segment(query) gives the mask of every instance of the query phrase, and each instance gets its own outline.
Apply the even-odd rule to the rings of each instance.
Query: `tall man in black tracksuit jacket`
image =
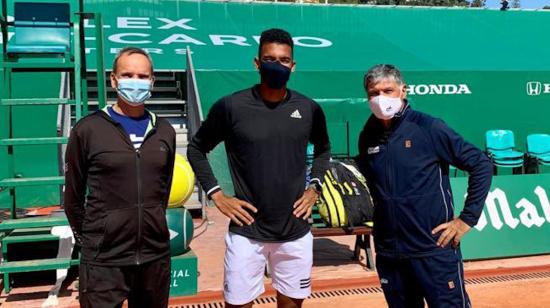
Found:
[[[251,307],[253,300],[264,291],[263,275],[267,260],[271,268],[273,286],[277,291],[278,307],[286,308],[300,307],[303,299],[308,297],[311,291],[312,246],[313,240],[307,220],[319,193],[323,172],[328,168],[329,144],[324,114],[319,105],[302,95],[285,87],[294,66],[292,54],[293,42],[286,30],[271,29],[263,32],[260,39],[259,54],[255,61],[261,75],[261,84],[225,97],[214,104],[205,120],[188,147],[188,158],[202,186],[221,212],[231,219],[226,241],[224,288],[226,307]],[[219,142],[224,142],[226,149],[236,197],[225,196],[218,185],[206,156]],[[308,141],[314,144],[314,159],[312,169],[312,186],[305,188],[306,150]]]
[[[149,97],[154,78],[151,60],[144,50],[130,47],[122,50],[115,59],[111,76],[112,86],[117,89],[118,97],[115,105],[96,112],[80,120],[72,130],[67,147],[66,162],[65,210],[77,243],[81,248],[81,256],[79,280],[79,299],[81,307],[122,307],[123,300],[128,299],[129,307],[167,307],[170,281],[170,241],[165,215],[171,183],[175,152],[175,132],[171,125],[145,109],[143,103]]]
[[[359,137],[359,154],[357,158],[358,166],[368,180],[375,204],[374,223],[374,237],[376,246],[378,275],[389,307],[424,307],[424,298],[430,307],[470,307],[470,302],[465,290],[462,259],[459,244],[462,236],[476,224],[480,216],[490,187],[492,172],[491,162],[479,149],[467,142],[440,120],[411,109],[406,100],[406,87],[398,69],[391,65],[376,65],[367,72],[364,83],[372,113]],[[458,217],[454,217],[454,208],[449,176],[450,164],[470,173],[468,192],[464,209]]]

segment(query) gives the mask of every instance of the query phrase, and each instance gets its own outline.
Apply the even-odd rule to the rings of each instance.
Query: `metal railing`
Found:
[[[192,55],[190,47],[187,47],[186,57],[187,59],[187,72],[186,70],[187,78],[186,77],[187,85],[187,117],[188,139],[190,141],[198,130],[204,118],[203,117],[202,108],[193,66]],[[205,206],[206,208],[206,195],[197,180],[198,199],[202,206],[203,217],[206,217]]]

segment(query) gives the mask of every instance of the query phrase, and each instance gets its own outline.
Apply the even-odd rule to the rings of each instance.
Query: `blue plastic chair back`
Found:
[[[550,135],[546,134],[532,134],[527,137],[527,151],[530,153],[539,155],[543,154],[547,154],[550,153]]]
[[[70,48],[70,7],[69,3],[50,3],[16,2],[14,5],[14,36],[7,46],[7,53],[66,53]]]
[[[493,151],[501,151],[510,150],[515,147],[514,136],[513,132],[509,130],[491,130],[486,132],[486,145],[488,150]]]

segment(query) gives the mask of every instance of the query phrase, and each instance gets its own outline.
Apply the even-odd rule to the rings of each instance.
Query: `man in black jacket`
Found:
[[[359,137],[359,154],[357,161],[360,170],[366,177],[370,187],[375,205],[374,220],[374,234],[377,256],[376,266],[382,287],[389,307],[424,307],[424,300],[432,307],[471,307],[465,288],[462,259],[459,244],[462,236],[476,224],[481,214],[491,184],[492,164],[484,153],[461,137],[442,121],[410,108],[406,99],[406,86],[398,69],[391,65],[377,65],[370,69],[365,76],[364,84],[372,113]],[[464,208],[458,217],[454,216],[454,208],[449,176],[449,165],[469,172],[468,193]]]
[[[293,51],[293,40],[285,30],[271,29],[263,32],[260,39],[259,55],[254,61],[261,74],[261,84],[222,98],[212,106],[206,119],[189,145],[188,158],[202,186],[221,212],[231,219],[226,241],[224,284],[224,294],[227,307],[252,307],[252,301],[264,291],[263,276],[267,260],[270,266],[279,307],[300,307],[304,298],[308,297],[311,291],[312,237],[307,219],[318,196],[323,173],[328,167],[330,149],[324,114],[320,106],[310,99],[285,87],[291,72],[294,68]],[[226,196],[218,185],[206,156],[219,142],[225,142],[236,197]],[[308,141],[314,145],[314,159],[312,169],[312,185],[305,190],[306,152]]]
[[[118,92],[117,104],[94,113],[80,120],[72,130],[67,147],[65,171],[65,210],[77,243],[81,248],[79,300],[82,307],[121,307],[124,300],[128,299],[129,307],[167,307],[170,281],[170,258],[169,235],[165,215],[170,190],[175,153],[175,132],[170,124],[144,108],[144,101],[150,97],[154,79],[152,63],[147,53],[139,48],[128,47],[122,50],[115,59],[111,76],[111,84]]]

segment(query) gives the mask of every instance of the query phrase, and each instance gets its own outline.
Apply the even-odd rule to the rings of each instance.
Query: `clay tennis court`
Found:
[[[466,271],[467,288],[474,307],[550,307],[550,266],[544,267],[519,269],[505,268],[478,273]],[[315,281],[313,297],[306,301],[303,307],[337,307],[347,308],[356,307],[387,307],[378,283],[373,279],[365,279],[349,280],[341,279],[335,285],[334,281]],[[201,308],[205,307],[222,307],[221,293],[217,292],[205,293],[200,297],[195,298],[196,303],[191,299],[174,299],[171,307]],[[275,307],[274,293],[271,289],[264,297],[256,301],[260,303],[254,307]],[[521,262],[522,258],[514,260]]]
[[[550,255],[518,258],[465,262],[466,287],[474,307],[550,307]],[[340,237],[317,238],[314,241],[313,296],[305,302],[304,307],[342,307],[346,308],[359,307],[387,307],[375,272],[365,270],[364,255],[360,263],[350,260],[353,254],[354,236],[338,236]],[[221,289],[223,270],[223,233],[227,225],[224,217],[220,215],[216,209],[209,209],[209,217],[213,223],[193,242],[192,247],[199,257],[199,293],[196,297],[172,299],[172,307],[206,308],[222,307],[223,299]],[[269,279],[266,279],[266,293],[257,302],[256,307],[277,307],[274,300],[275,292],[270,287]],[[213,252],[221,248],[220,252]]]
[[[313,295],[305,302],[304,307],[343,307],[347,308],[358,307],[387,307],[375,272],[366,269],[364,253],[360,262],[351,260],[355,236],[338,236],[314,239]],[[465,262],[466,287],[475,307],[550,307],[550,255],[515,258]],[[210,223],[203,223],[199,220],[195,220],[195,238],[191,245],[199,259],[199,292],[196,296],[172,298],[170,307],[179,308],[212,308],[223,307],[223,299],[221,290],[223,273],[224,236],[227,226],[227,219],[215,208],[207,208]],[[54,279],[25,280],[25,285],[16,283],[9,295],[2,294],[0,301],[1,307],[40,307],[47,298]],[[74,273],[61,289],[58,307],[78,307],[78,283]],[[270,286],[270,280],[266,278],[266,293],[258,299],[256,307],[275,307],[275,293]]]

